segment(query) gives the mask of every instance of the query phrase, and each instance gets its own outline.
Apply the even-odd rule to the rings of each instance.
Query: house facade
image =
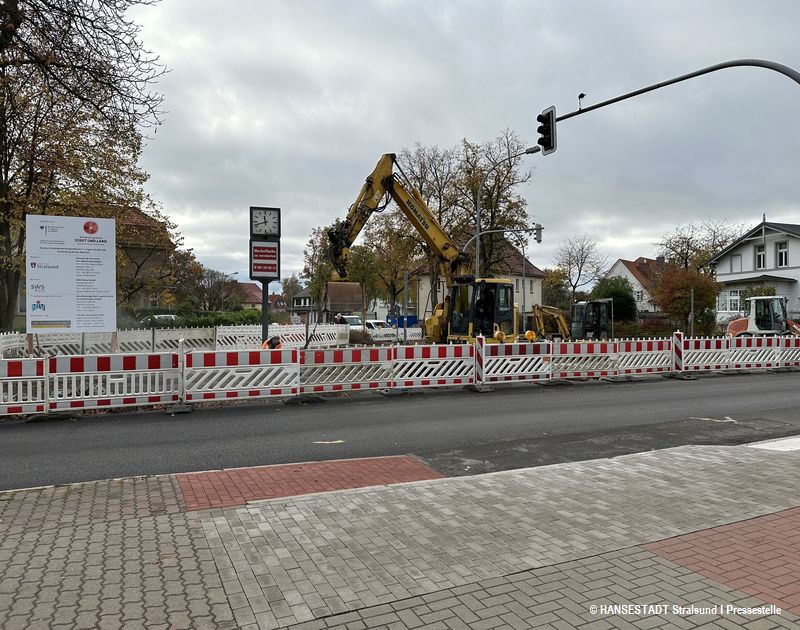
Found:
[[[260,284],[253,282],[239,282],[239,287],[241,287],[243,296],[241,304],[244,309],[249,310],[261,310],[262,306],[262,290]]]
[[[713,267],[716,279],[724,287],[718,296],[717,311],[718,319],[725,320],[741,315],[746,308],[741,298],[744,291],[760,288],[774,288],[776,295],[788,297],[789,316],[793,318],[800,316],[800,224],[790,224],[769,222],[765,219],[760,223],[709,260],[707,264]]]
[[[633,288],[638,313],[653,313],[658,312],[658,308],[654,301],[652,296],[654,280],[665,267],[663,258],[652,258],[640,257],[633,261],[618,259],[605,275],[606,278],[622,277],[628,280]]]

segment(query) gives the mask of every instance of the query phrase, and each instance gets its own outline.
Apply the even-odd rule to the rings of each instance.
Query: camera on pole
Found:
[[[556,111],[554,105],[545,109],[542,113],[537,116],[537,120],[540,124],[536,130],[540,136],[537,143],[542,149],[542,154],[547,155],[554,152],[557,146],[556,139]]]

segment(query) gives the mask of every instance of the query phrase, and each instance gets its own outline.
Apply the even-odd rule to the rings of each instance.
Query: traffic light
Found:
[[[540,224],[536,223],[534,228],[535,238],[535,239],[537,243],[541,243],[542,241],[542,236],[543,226]]]
[[[547,155],[554,152],[557,148],[556,137],[556,111],[554,105],[545,109],[542,113],[537,116],[537,120],[540,124],[537,129],[540,136],[537,143],[542,149],[542,155]]]

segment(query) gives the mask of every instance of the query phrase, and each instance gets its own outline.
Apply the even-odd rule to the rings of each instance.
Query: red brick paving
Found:
[[[673,562],[736,589],[800,615],[800,507],[769,515],[697,532],[645,545],[644,548]]]
[[[252,500],[276,498],[328,491],[442,478],[441,474],[409,456],[383,457],[231,469],[217,471],[180,474],[176,475],[188,511],[243,505]]]

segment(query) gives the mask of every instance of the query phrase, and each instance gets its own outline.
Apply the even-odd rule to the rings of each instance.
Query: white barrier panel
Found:
[[[300,360],[300,393],[388,388],[393,386],[392,364],[395,354],[395,347],[323,350],[304,350],[299,352]]]
[[[685,338],[683,342],[683,367],[684,371],[715,370],[727,369],[730,363],[729,356],[729,338]]]
[[[460,344],[462,345],[404,346],[396,348],[396,357],[393,364],[393,372],[396,387],[423,387],[443,385],[466,385],[475,383],[474,364],[475,351],[472,345]]]
[[[229,352],[213,352],[187,353],[185,358],[184,381],[186,402],[207,400],[241,398],[260,398],[296,395],[299,389],[299,374],[298,351],[293,349]]]
[[[0,360],[0,416],[21,414],[42,413],[46,412],[47,394],[47,377],[45,373],[45,360],[40,358],[10,359]]]
[[[262,344],[262,330],[260,325],[244,325],[242,326],[219,326],[216,330],[216,350],[253,350],[260,349]],[[349,344],[349,325],[320,324],[316,326],[312,325],[307,329],[312,338],[307,347],[326,347]],[[273,324],[269,326],[268,333],[270,337],[278,336],[284,348],[304,348],[306,344],[306,325],[285,325]]]
[[[48,409],[53,410],[91,408],[108,408],[173,403],[179,401],[181,381],[177,353],[116,355],[91,355],[71,357],[52,357],[47,360],[50,385]]]
[[[769,336],[771,337],[734,337],[729,340],[729,369],[746,369],[775,368],[782,366],[781,355],[784,343],[781,337]]]
[[[19,357],[22,352],[23,337],[18,333],[9,332],[5,333],[0,333],[0,358],[12,358]]]
[[[401,328],[395,329],[391,328],[373,329],[368,329],[367,332],[371,339],[376,342],[403,342],[404,340],[416,342],[417,341],[422,341],[423,337],[423,332],[421,328],[409,328],[405,331]]]
[[[617,369],[619,374],[627,375],[634,374],[665,373],[673,370],[672,341],[669,339],[640,340],[633,339],[617,341]]]
[[[183,346],[187,351],[196,350],[214,350],[215,328],[178,328],[174,329],[164,328],[155,328],[153,334],[154,351],[177,351],[182,340]]]
[[[551,374],[552,378],[582,378],[589,377],[593,378],[617,375],[617,363],[616,359],[617,347],[616,342],[553,342],[552,370]]]
[[[800,366],[800,337],[784,337],[781,352],[781,356],[780,361],[781,367],[793,367]]]
[[[485,344],[483,352],[483,382],[517,381],[540,380],[550,378],[552,364],[551,345],[548,341],[538,343],[492,344]]]

